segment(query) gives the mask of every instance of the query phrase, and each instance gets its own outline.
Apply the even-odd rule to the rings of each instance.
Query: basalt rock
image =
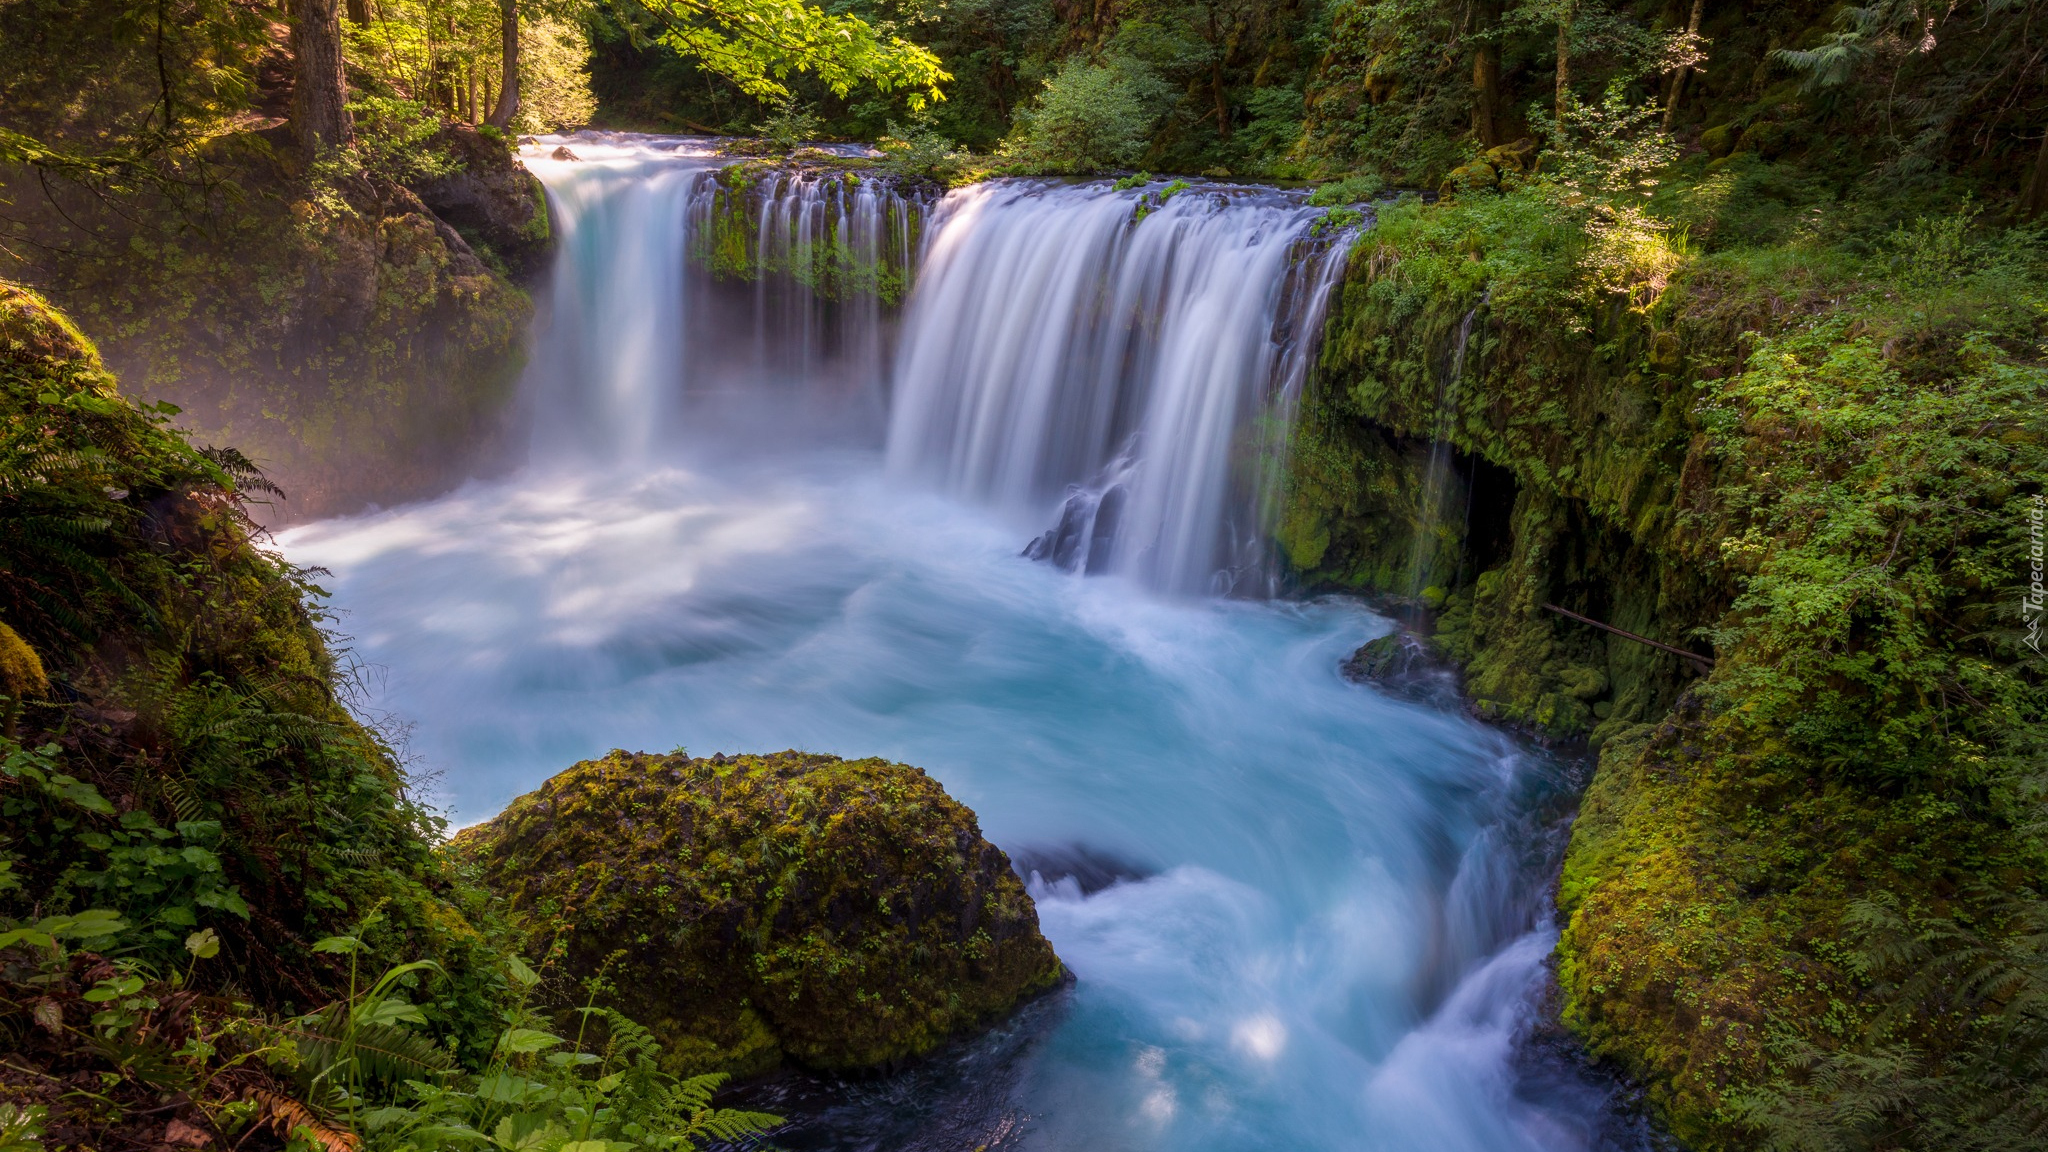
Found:
[[[550,233],[544,194],[534,177],[515,160],[504,143],[465,126],[445,126],[434,144],[461,159],[457,171],[419,184],[414,190],[434,216],[461,232],[469,247],[479,242],[497,254],[516,275],[531,272],[546,255]]]
[[[981,836],[975,816],[920,769],[877,759],[853,761],[804,753],[702,758],[617,752],[570,768],[455,842],[538,941],[550,940],[557,920],[567,922],[565,964],[578,978],[604,970],[618,1008],[655,1031],[673,1071],[760,1072],[786,1058],[823,1071],[890,1066],[1006,1015],[1023,1000],[1058,983],[1065,975],[1005,854]]]

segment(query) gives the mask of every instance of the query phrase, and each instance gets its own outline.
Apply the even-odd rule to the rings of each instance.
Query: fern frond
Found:
[[[686,1134],[690,1136],[707,1136],[718,1142],[732,1143],[763,1134],[781,1125],[785,1119],[775,1115],[734,1109],[722,1109],[703,1113],[696,1117]]]
[[[360,1141],[355,1134],[330,1123],[315,1115],[307,1105],[289,1097],[262,1089],[252,1089],[248,1096],[259,1103],[264,1121],[282,1138],[289,1142],[294,1132],[304,1131],[327,1152],[356,1152]]]
[[[362,1023],[355,1027],[352,1041],[349,1032],[346,1005],[336,1004],[311,1017],[302,1018],[285,1030],[296,1039],[303,1067],[316,1079],[340,1067],[342,1063],[352,1058],[364,1078],[390,1083],[408,1079],[431,1080],[453,1068],[452,1056],[423,1034],[393,1025]]]

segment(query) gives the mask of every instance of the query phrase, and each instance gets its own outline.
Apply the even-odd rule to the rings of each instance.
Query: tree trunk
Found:
[[[370,22],[368,0],[346,0],[345,8],[347,17],[351,23],[359,27],[367,26]]]
[[[1484,149],[1501,145],[1500,112],[1500,49],[1497,41],[1490,37],[1498,22],[1499,6],[1497,2],[1478,5],[1481,27],[1476,30],[1482,37],[1475,52],[1473,74],[1474,104],[1474,131]]]
[[[2048,212],[2048,131],[2044,131],[2042,142],[2027,189],[2021,200],[2019,215],[2022,220],[2033,220]]]
[[[1554,112],[1561,132],[1570,99],[1570,38],[1575,5],[1567,5],[1559,19],[1557,35]]]
[[[294,134],[303,153],[310,159],[329,149],[344,146],[352,140],[352,126],[346,107],[346,83],[344,74],[337,0],[292,0],[291,40],[295,59],[295,78],[292,115]]]
[[[1690,65],[1681,65],[1676,71],[1670,83],[1666,109],[1662,126],[1667,133],[1671,130],[1685,83],[1691,70]],[[1705,0],[1693,0],[1687,31],[1689,39],[1697,37],[1702,19]]]
[[[489,124],[501,130],[507,130],[517,113],[519,104],[519,22],[517,0],[499,0],[501,19],[502,57],[502,76],[498,101],[489,118]]]

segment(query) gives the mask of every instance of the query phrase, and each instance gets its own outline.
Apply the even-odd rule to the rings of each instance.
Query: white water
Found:
[[[359,655],[381,672],[371,704],[415,725],[410,745],[459,822],[482,818],[568,763],[616,747],[709,752],[791,748],[896,758],[928,768],[1028,868],[1043,927],[1079,982],[1013,1029],[893,1082],[835,1087],[781,1143],[793,1148],[1126,1150],[1578,1149],[1602,1143],[1602,1092],[1564,1072],[1534,1080],[1518,1052],[1553,934],[1543,915],[1544,824],[1526,816],[1549,771],[1488,730],[1344,683],[1335,670],[1346,652],[1387,625],[1353,603],[1165,598],[1145,587],[1146,568],[1085,580],[1019,557],[1017,520],[887,470],[879,443],[830,445],[691,407],[683,366],[709,362],[763,335],[741,327],[700,352],[680,317],[709,283],[681,269],[682,215],[703,163],[622,148],[616,161],[532,164],[570,216],[557,289],[586,294],[540,334],[543,354],[573,346],[574,359],[535,358],[536,397],[555,404],[529,471],[430,503],[291,531],[282,541],[293,560],[326,566]],[[993,198],[980,211],[1031,213],[1076,235],[1100,224],[1110,192]],[[742,379],[802,425],[835,395],[809,381],[778,380],[741,355]],[[1134,877],[1086,894],[1067,858],[1078,844]],[[1023,309],[1042,296],[1016,285],[987,297]],[[1220,265],[1260,255],[1243,245],[1214,257]],[[1014,475],[1057,480],[1039,461]],[[1227,310],[1215,326],[1257,327]]]
[[[1270,402],[1289,413],[1312,349],[1298,334],[1314,329],[1342,261],[1306,235],[1320,212],[1293,198],[1247,189],[1190,188],[1131,226],[1137,198],[1100,184],[1071,188],[1015,183],[983,185],[954,193],[941,204],[906,325],[887,446],[892,472],[936,478],[952,491],[1017,508],[1036,509],[1072,485],[1088,494],[1073,506],[1074,565],[1129,574],[1149,586],[1176,592],[1229,591],[1263,563],[1258,497],[1276,448],[1251,418]],[[1103,493],[1118,489],[1114,528],[1096,522]]]

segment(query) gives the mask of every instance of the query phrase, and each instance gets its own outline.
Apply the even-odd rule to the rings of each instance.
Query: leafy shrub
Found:
[[[1317,186],[1307,202],[1313,207],[1334,207],[1359,203],[1370,200],[1379,194],[1385,187],[1385,181],[1375,173],[1364,173],[1353,175]]]
[[[778,150],[787,151],[817,139],[823,126],[821,118],[811,109],[799,105],[792,96],[781,100],[756,128],[762,139]]]
[[[929,114],[918,114],[906,125],[890,121],[886,135],[876,145],[885,153],[884,168],[892,173],[914,179],[926,179],[952,185],[976,170],[975,158],[938,130]]]
[[[1077,58],[1069,59],[1046,83],[1034,106],[1018,109],[1015,129],[1000,151],[1003,158],[1036,170],[1055,172],[1091,172],[1135,163],[1149,149],[1151,129],[1171,91],[1150,67],[1129,57],[1113,57],[1101,63]]]
[[[434,144],[444,124],[440,113],[424,104],[397,97],[361,95],[348,104],[356,126],[354,158],[364,171],[403,184],[412,184],[459,172],[463,162],[450,151]]]

